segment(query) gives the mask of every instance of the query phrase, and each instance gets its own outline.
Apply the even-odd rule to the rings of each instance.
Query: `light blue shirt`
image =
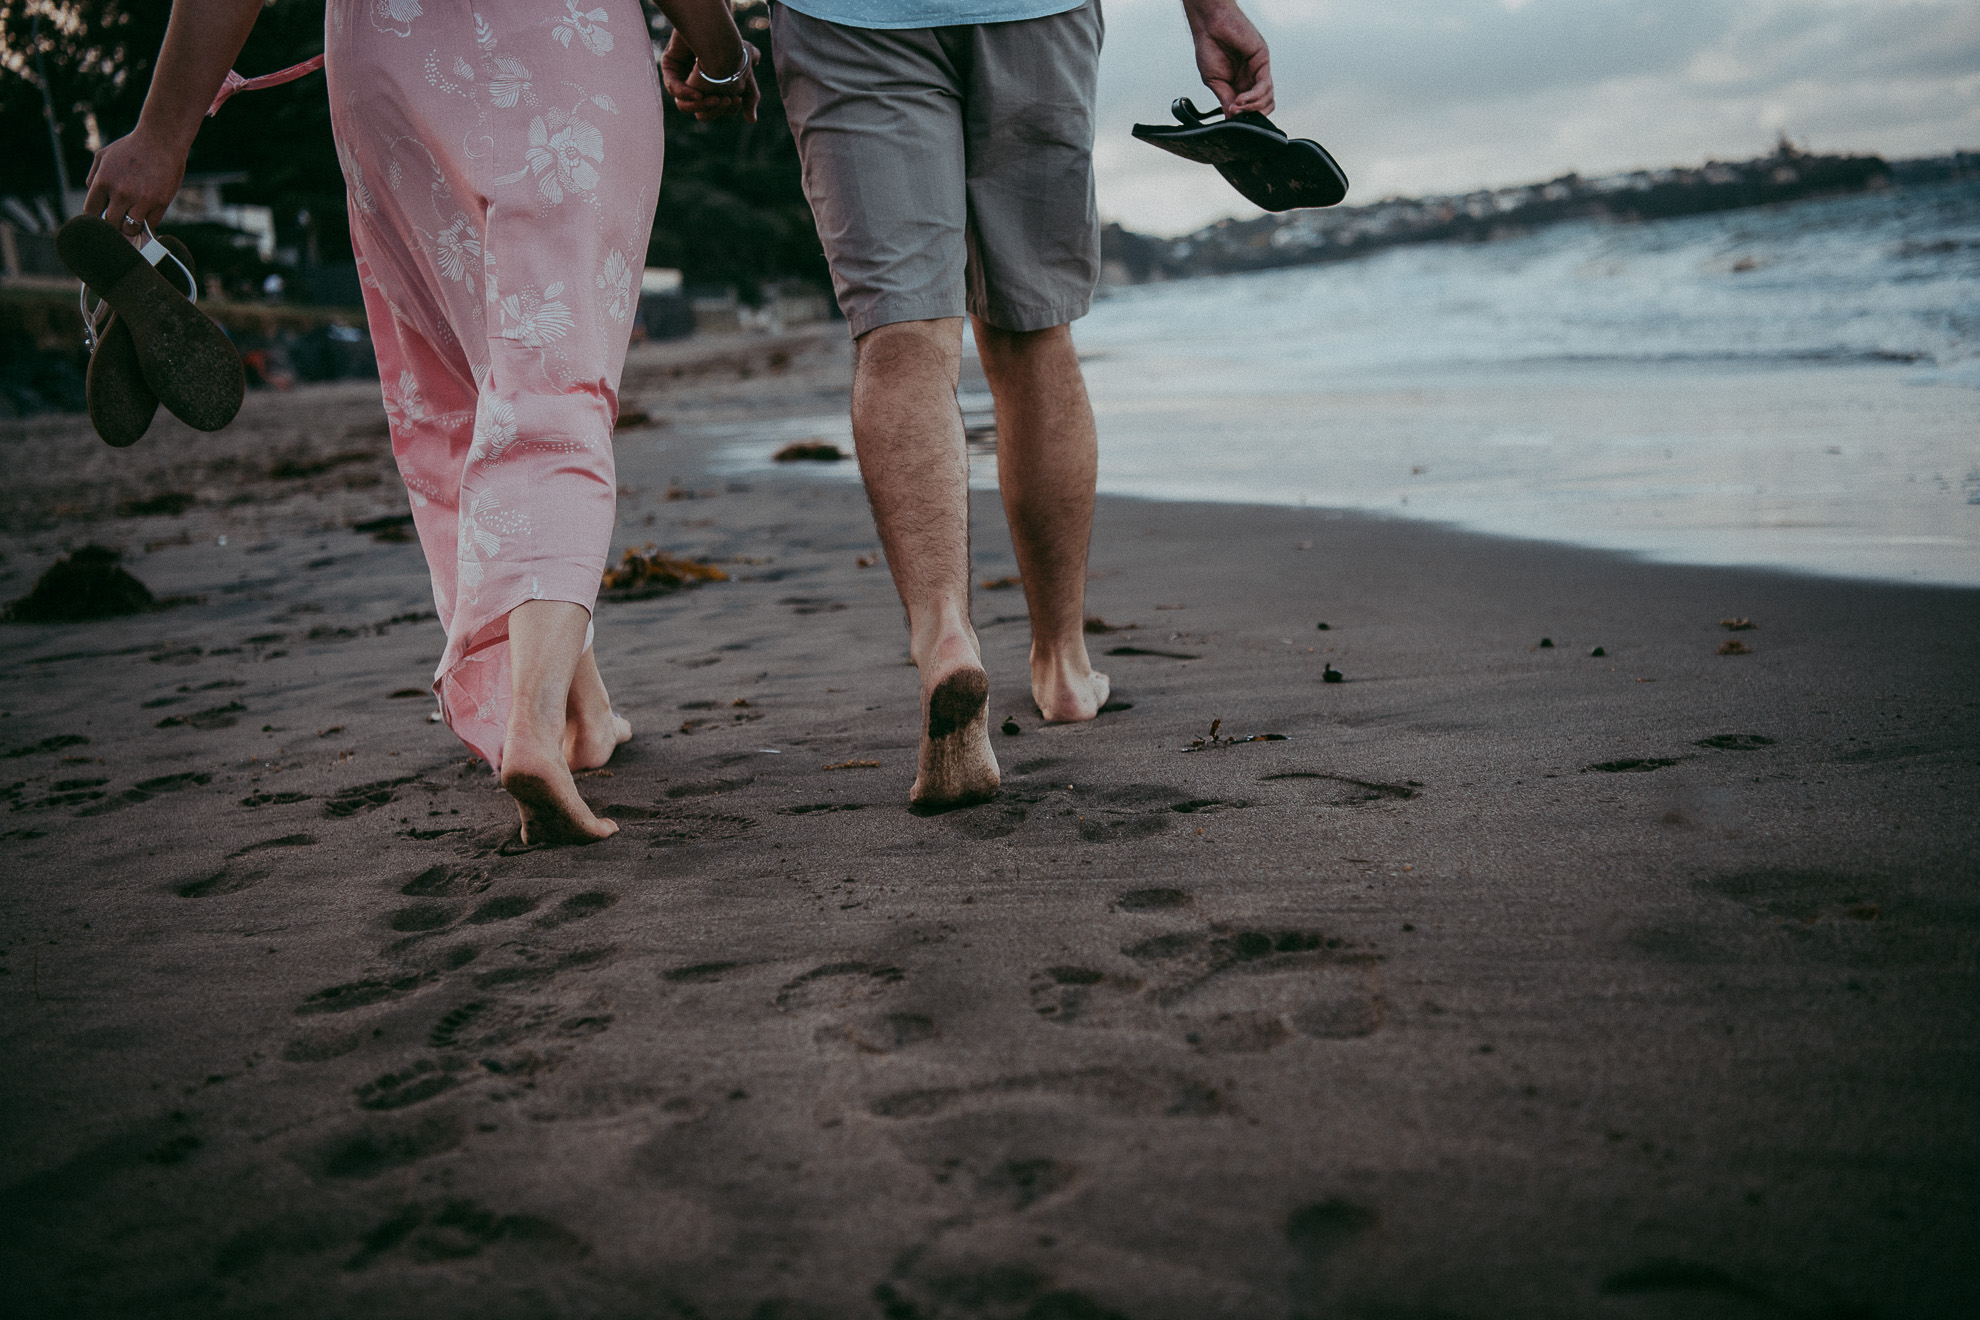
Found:
[[[1040,18],[1080,8],[1087,0],[781,0],[792,8],[808,16],[846,26],[873,29],[905,29],[998,23]]]

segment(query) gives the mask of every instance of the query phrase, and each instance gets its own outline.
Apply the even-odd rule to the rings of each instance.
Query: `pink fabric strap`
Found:
[[[208,118],[213,116],[235,92],[258,90],[290,82],[322,68],[325,56],[319,54],[311,59],[285,69],[251,78],[244,78],[233,70],[229,70],[207,113]]]

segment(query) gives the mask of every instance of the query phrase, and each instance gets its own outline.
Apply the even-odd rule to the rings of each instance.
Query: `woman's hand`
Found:
[[[1249,112],[1270,114],[1275,106],[1267,43],[1233,0],[1183,0],[1194,43],[1197,64],[1204,85],[1215,94],[1226,116]]]
[[[128,237],[139,233],[145,223],[158,223],[178,191],[191,145],[214,97],[262,7],[262,0],[175,0],[137,128],[98,151],[88,174],[84,213],[118,224]]]
[[[187,151],[153,141],[141,128],[99,149],[89,170],[83,213],[100,216],[121,227],[125,235],[137,235],[145,224],[158,225],[182,184]]]
[[[680,111],[705,122],[740,114],[749,122],[755,122],[760,93],[755,80],[755,48],[737,39],[749,67],[735,84],[713,85],[707,82],[694,52],[678,26],[670,38],[660,63],[663,86]]]

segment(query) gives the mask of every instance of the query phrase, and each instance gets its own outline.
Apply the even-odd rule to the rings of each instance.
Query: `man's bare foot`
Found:
[[[1072,723],[1094,719],[1108,700],[1110,692],[1109,678],[1105,674],[1092,670],[1082,654],[1077,664],[1071,659],[1049,657],[1034,653],[1031,664],[1032,692],[1039,710],[1046,723]]]
[[[615,822],[596,816],[578,793],[569,765],[553,740],[525,737],[513,721],[504,745],[501,781],[504,789],[516,800],[521,818],[523,841],[528,844],[588,844],[610,837],[619,830]]]
[[[990,800],[998,790],[1001,776],[988,735],[988,676],[974,656],[974,647],[950,648],[950,663],[924,687],[922,706],[924,728],[919,750],[918,774],[910,793],[910,806],[923,810],[941,810]]]

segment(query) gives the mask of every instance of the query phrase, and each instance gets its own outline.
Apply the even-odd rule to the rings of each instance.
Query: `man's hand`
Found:
[[[1226,116],[1247,112],[1270,114],[1275,106],[1267,43],[1233,0],[1184,0],[1184,8],[1193,38],[1197,65],[1204,85],[1213,92]]]
[[[659,63],[664,88],[679,110],[704,122],[740,114],[749,122],[755,122],[760,93],[755,77],[756,56],[753,48],[746,46],[750,67],[739,82],[731,86],[713,86],[707,83],[697,64],[696,57],[677,28],[671,36]]]
[[[151,141],[141,128],[104,146],[96,154],[88,175],[83,214],[102,217],[121,228],[126,235],[137,235],[145,223],[157,225],[178,192],[184,174],[186,150]]]

